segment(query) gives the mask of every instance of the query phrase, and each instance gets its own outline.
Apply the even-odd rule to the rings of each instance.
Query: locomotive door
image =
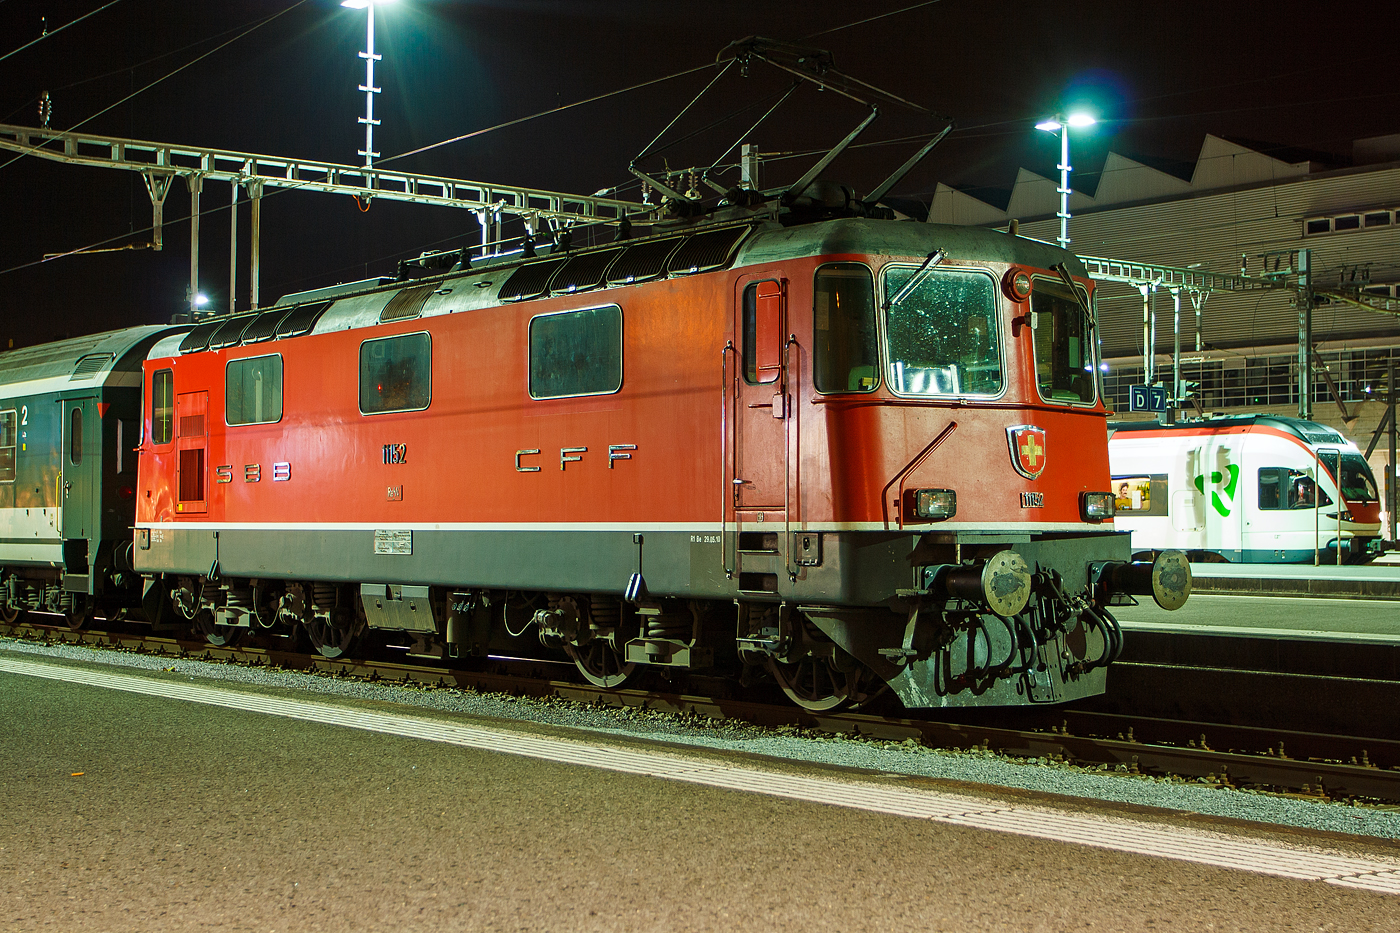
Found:
[[[177,513],[201,513],[207,511],[206,492],[206,472],[208,392],[195,392],[177,395],[175,404],[178,487]]]
[[[101,459],[100,433],[96,399],[89,397],[62,400],[62,451],[60,461],[59,498],[63,538],[69,540],[96,537],[94,502],[97,498],[98,467]]]
[[[733,507],[737,510],[779,510],[785,508],[787,485],[787,457],[788,423],[792,414],[785,369],[785,281],[768,279],[742,282],[735,332],[739,340],[737,370],[732,382],[735,394],[733,440]]]

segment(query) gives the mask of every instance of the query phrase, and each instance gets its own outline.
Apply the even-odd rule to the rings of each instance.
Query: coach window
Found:
[[[622,313],[619,306],[612,306],[536,316],[531,319],[529,327],[529,393],[532,398],[543,399],[609,394],[619,391],[622,384]]]
[[[275,423],[281,420],[282,413],[282,357],[275,354],[247,359],[230,360],[226,368],[226,425],[236,425]]]
[[[907,395],[996,396],[1003,390],[1003,377],[998,338],[996,288],[992,277],[979,273],[900,265],[887,267],[884,278],[885,293],[891,304],[886,312],[886,328],[889,351],[889,381],[894,392]]]
[[[152,379],[151,402],[151,434],[153,444],[169,444],[173,437],[174,410],[173,389],[173,370],[166,369],[155,372]]]
[[[359,376],[359,407],[362,414],[424,410],[428,407],[431,399],[431,337],[426,332],[369,340],[360,345]]]
[[[818,268],[814,283],[814,347],[813,378],[816,389],[822,393],[872,392],[878,384],[878,359],[873,278],[869,269],[861,263],[835,263]]]
[[[1035,363],[1040,396],[1047,401],[1076,404],[1093,402],[1095,398],[1095,367],[1090,324],[1080,303],[1061,281],[1036,277],[1031,302]]]
[[[17,410],[12,410],[0,411],[0,483],[13,483],[16,479],[17,421]]]

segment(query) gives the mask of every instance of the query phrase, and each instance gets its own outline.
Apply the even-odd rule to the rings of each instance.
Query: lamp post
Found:
[[[365,169],[371,169],[374,157],[380,153],[374,151],[372,142],[373,128],[381,122],[373,117],[373,97],[382,90],[374,85],[374,63],[383,57],[375,53],[374,38],[374,15],[376,3],[383,4],[390,0],[342,0],[341,6],[353,9],[365,9],[367,13],[367,31],[366,50],[358,54],[366,62],[366,81],[358,89],[366,93],[366,114],[357,121],[365,126],[366,138],[365,148],[357,153],[365,157]]]
[[[1057,190],[1060,195],[1060,209],[1058,215],[1060,222],[1060,233],[1058,240],[1060,246],[1067,249],[1070,241],[1068,234],[1069,210],[1069,174],[1071,170],[1069,159],[1069,129],[1086,127],[1097,123],[1093,116],[1082,113],[1077,113],[1067,116],[1059,115],[1035,124],[1035,129],[1053,132],[1059,131],[1061,138],[1061,159],[1057,167],[1060,171],[1060,182]]]

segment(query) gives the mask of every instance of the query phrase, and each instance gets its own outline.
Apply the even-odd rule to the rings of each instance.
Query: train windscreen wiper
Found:
[[[906,283],[892,296],[887,297],[882,306],[882,311],[887,312],[894,306],[898,304],[921,283],[927,276],[933,267],[941,263],[945,257],[944,250],[938,249],[929,253],[924,261]]]

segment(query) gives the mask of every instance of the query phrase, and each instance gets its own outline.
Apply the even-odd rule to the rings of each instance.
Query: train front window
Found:
[[[1035,363],[1040,396],[1048,402],[1091,403],[1095,400],[1095,366],[1091,331],[1082,306],[1062,282],[1037,276],[1031,300]]]
[[[874,287],[870,270],[861,263],[836,263],[824,266],[817,271],[814,284],[814,356],[813,375],[815,387],[821,393],[872,392],[878,383],[878,357],[876,337]]]
[[[908,395],[972,395],[995,396],[1003,390],[1003,377],[998,337],[995,283],[983,273],[935,269],[926,271],[913,288],[886,311],[890,387],[897,393]],[[887,267],[884,279],[885,294],[897,296],[920,267],[902,266]]]
[[[1372,473],[1366,461],[1359,454],[1342,454],[1340,469],[1340,482],[1342,495],[1345,500],[1356,503],[1378,502],[1378,490]]]

